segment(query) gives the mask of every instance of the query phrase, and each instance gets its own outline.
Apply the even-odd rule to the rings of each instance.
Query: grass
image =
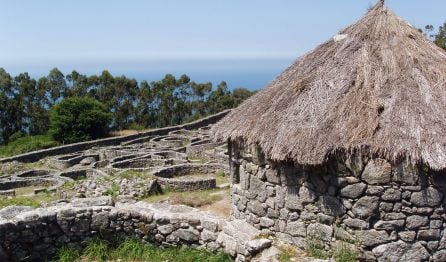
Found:
[[[289,262],[293,261],[293,258],[296,258],[298,255],[296,248],[292,246],[288,245],[283,245],[279,247],[280,253],[278,257],[279,261],[282,262]]]
[[[114,183],[113,183],[110,189],[108,189],[105,193],[105,195],[110,196],[113,198],[115,198],[119,195],[120,187],[118,184]]]
[[[188,160],[192,162],[201,164],[205,164],[210,160],[208,159],[203,157],[199,158],[201,157],[194,157],[188,156]]]
[[[225,173],[225,172],[220,170],[215,173],[216,181],[217,185],[225,184],[229,182],[228,178]]]
[[[338,262],[353,262],[358,261],[359,254],[358,250],[345,243],[341,243],[335,248],[333,258]]]
[[[137,178],[142,179],[150,179],[155,177],[149,172],[144,172],[132,170],[127,170],[117,175],[121,178],[128,179],[133,179]]]
[[[46,192],[44,192],[33,196],[27,197],[22,196],[16,197],[0,197],[0,208],[2,208],[10,206],[25,206],[40,207],[42,202],[50,202],[56,199],[54,195],[50,193]]]
[[[80,251],[76,249],[64,246],[57,250],[57,255],[56,255],[59,262],[70,262],[74,261],[79,258],[80,258],[81,254],[81,252]]]
[[[63,247],[58,250],[56,258],[59,261],[112,261],[135,262],[151,261],[154,262],[193,262],[197,261],[210,262],[221,262],[232,261],[228,255],[221,253],[213,253],[203,250],[188,248],[161,248],[151,244],[143,243],[137,239],[132,238],[128,238],[116,246],[106,241],[99,239],[94,239],[87,242],[85,248],[81,251],[71,248]]]
[[[60,145],[60,143],[54,140],[51,136],[47,135],[38,135],[34,136],[27,136],[23,137],[11,142],[5,146],[0,146],[0,157],[5,157],[12,156],[29,152],[53,147]]]
[[[340,229],[335,228],[335,238],[337,241],[332,245],[330,250],[326,250],[326,244],[320,237],[317,233],[312,236],[307,236],[307,252],[310,257],[321,259],[325,259],[334,258],[336,262],[354,262],[358,260],[359,253],[357,247],[357,240],[346,232]]]
[[[144,201],[153,203],[156,202],[168,201],[169,203],[177,205],[185,205],[193,207],[200,207],[212,204],[221,200],[225,197],[223,196],[228,193],[228,189],[211,189],[213,190],[208,190],[188,192],[178,192],[166,190],[161,194],[145,198]]]
[[[63,188],[73,190],[76,186],[81,184],[82,182],[86,180],[86,177],[80,177],[72,181],[68,181],[63,184],[62,186]]]
[[[95,239],[89,240],[86,247],[83,252],[83,257],[87,259],[89,260],[87,261],[105,261],[108,255],[109,251],[109,245],[106,241],[96,238]]]

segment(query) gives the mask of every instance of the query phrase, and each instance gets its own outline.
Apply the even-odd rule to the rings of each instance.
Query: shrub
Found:
[[[106,109],[105,105],[91,98],[83,98],[71,97],[63,100],[52,108],[50,118],[51,122],[50,127],[50,133],[54,138],[54,139],[63,143],[72,143],[101,138],[108,135],[110,120],[111,122],[111,114]]]

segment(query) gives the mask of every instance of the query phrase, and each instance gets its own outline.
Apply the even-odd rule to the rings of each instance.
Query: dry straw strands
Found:
[[[278,161],[291,161],[303,165],[321,165],[333,154],[350,154],[354,152],[386,158],[392,162],[405,157],[413,163],[423,162],[436,170],[446,169],[446,53],[427,39],[415,28],[397,16],[380,1],[359,21],[343,30],[336,36],[302,57],[286,70],[266,88],[235,109],[214,128],[215,138],[222,141],[228,140],[259,145],[270,159]]]

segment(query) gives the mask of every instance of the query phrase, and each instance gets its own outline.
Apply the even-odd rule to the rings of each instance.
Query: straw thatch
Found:
[[[220,122],[214,129],[216,139],[223,141],[229,140],[258,145],[270,159],[278,161],[291,161],[303,165],[321,165],[333,154],[349,154],[356,152],[382,157],[392,161],[405,158],[414,163],[422,162],[429,165],[432,169],[441,170],[446,168],[446,53],[427,39],[415,28],[394,14],[380,1],[357,23],[343,30],[333,38],[299,59],[265,89],[249,99]]]

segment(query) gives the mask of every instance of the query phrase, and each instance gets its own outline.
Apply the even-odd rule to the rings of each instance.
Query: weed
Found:
[[[60,262],[71,262],[76,260],[81,257],[81,253],[79,250],[72,248],[63,246],[57,250],[57,260]]]
[[[86,242],[87,246],[82,253],[76,253],[75,250],[63,247],[58,250],[57,257],[60,261],[74,261],[78,259],[81,261],[115,261],[140,262],[144,261],[159,262],[171,261],[186,262],[193,262],[197,261],[210,262],[227,262],[232,261],[229,255],[222,253],[213,253],[203,250],[188,248],[161,248],[152,244],[144,243],[137,239],[133,238],[128,238],[119,244],[115,248],[108,242],[97,238]]]
[[[88,241],[83,253],[83,257],[91,261],[91,260],[96,261],[105,261],[108,255],[109,251],[109,246],[108,242],[105,241],[98,238],[93,239]]]
[[[107,190],[104,194],[107,196],[112,196],[110,197],[115,198],[119,195],[120,187],[120,186],[115,183],[113,183],[110,189]]]
[[[280,253],[278,258],[280,262],[288,262],[292,261],[293,258],[297,257],[298,254],[297,253],[296,248],[289,245],[283,245],[279,247]]]

